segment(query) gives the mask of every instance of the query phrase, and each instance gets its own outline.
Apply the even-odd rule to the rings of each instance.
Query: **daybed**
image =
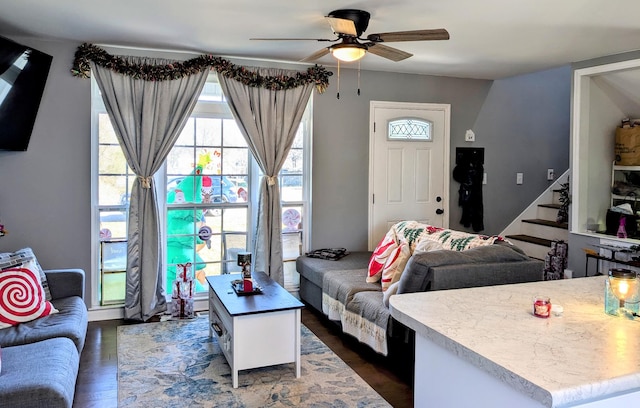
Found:
[[[58,312],[10,327],[0,329],[0,345],[2,349],[0,379],[0,407],[72,407],[79,364],[80,354],[84,346],[87,328],[87,309],[83,300],[84,288],[84,271],[78,269],[44,270],[51,297],[51,303]]]
[[[531,259],[515,246],[498,238],[493,243],[461,251],[442,249],[411,254],[397,282],[383,292],[384,282],[366,282],[370,272],[370,265],[374,252],[354,252],[336,261],[302,256],[298,258],[296,264],[300,277],[300,298],[307,304],[323,313],[327,318],[340,324],[344,332],[353,336],[380,354],[404,358],[413,348],[413,333],[391,317],[388,307],[388,298],[394,294],[516,283],[542,280],[544,263],[539,260]]]

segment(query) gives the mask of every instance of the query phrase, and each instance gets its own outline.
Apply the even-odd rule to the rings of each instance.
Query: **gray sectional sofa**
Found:
[[[53,305],[59,312],[48,316],[7,328],[0,329],[0,347],[2,347],[2,365],[0,373],[0,407],[24,408],[29,407],[72,407],[81,351],[85,342],[88,320],[87,310],[84,301],[84,271],[77,269],[45,270]]]
[[[388,307],[388,297],[394,293],[391,289],[383,293],[380,283],[367,283],[366,278],[371,252],[354,252],[337,261],[300,256],[296,264],[300,277],[300,299],[340,325],[343,332],[350,334],[380,354],[411,364],[413,359],[413,332],[391,317]],[[439,250],[411,255],[395,289],[397,294],[426,291],[517,283],[542,280],[544,262],[529,257],[518,248],[506,242],[500,242],[495,244],[462,251]]]

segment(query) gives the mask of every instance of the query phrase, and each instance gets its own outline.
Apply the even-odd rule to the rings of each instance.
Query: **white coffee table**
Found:
[[[300,377],[300,309],[305,306],[287,291],[263,272],[253,272],[253,281],[262,288],[262,293],[248,296],[238,296],[230,284],[234,280],[241,279],[241,274],[229,274],[207,277],[209,288],[209,325],[210,335],[216,334],[223,353],[231,369],[233,389],[238,387],[238,371],[247,369],[294,362],[296,378]]]

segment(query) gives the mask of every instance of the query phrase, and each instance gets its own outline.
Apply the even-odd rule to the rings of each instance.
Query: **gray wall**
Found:
[[[558,175],[569,168],[570,66],[494,81],[374,72],[363,72],[361,80],[361,96],[357,96],[357,71],[342,69],[340,99],[336,99],[335,76],[326,94],[314,96],[313,196],[311,247],[315,248],[328,247],[345,247],[351,250],[367,249],[368,205],[369,101],[373,100],[451,104],[451,171],[455,165],[455,147],[484,147],[488,183],[483,187],[485,234],[498,234],[549,185],[546,176],[547,168],[554,168]],[[451,178],[449,212],[451,228],[465,230],[460,223],[461,209],[457,204],[459,184]],[[466,129],[474,129],[476,142],[464,142]],[[515,185],[516,172],[524,172],[524,185]]]
[[[90,271],[91,256],[90,245],[90,178],[91,174],[90,137],[90,81],[78,79],[71,76],[70,69],[77,44],[37,41],[19,38],[14,39],[53,56],[53,61],[28,149],[26,152],[10,152],[0,151],[0,216],[9,231],[8,235],[0,239],[0,251],[11,251],[27,246],[32,247],[43,267],[47,269],[77,267]]]
[[[476,145],[485,147],[485,169],[488,180],[484,190],[485,234],[498,234],[546,189],[552,182],[547,180],[547,169],[552,168],[558,177],[569,168],[570,130],[571,67],[564,67],[495,81],[478,116],[474,129],[476,134]],[[516,185],[516,172],[523,172],[523,185]]]
[[[561,170],[568,167],[568,119],[568,97],[563,90],[569,80],[567,70],[563,68],[494,82],[479,80],[362,71],[361,83],[362,95],[356,96],[357,70],[341,71],[341,99],[335,99],[336,76],[332,77],[331,86],[324,95],[314,95],[313,201],[311,246],[315,248],[343,246],[353,251],[367,248],[368,120],[370,100],[414,102],[447,103],[452,105],[451,130],[452,167],[456,146],[486,147],[489,182],[485,188],[485,233],[497,233],[541,191],[545,184],[533,181],[529,174],[545,175],[547,166]],[[70,69],[77,43],[55,42],[23,38],[13,38],[54,56],[53,63],[28,152],[0,152],[0,217],[11,233],[0,240],[0,251],[9,251],[31,245],[45,268],[76,267],[91,271],[90,225],[91,221],[90,188],[90,81],[71,77]],[[450,227],[459,227],[460,210],[457,206],[457,183],[451,180]],[[516,170],[525,172],[525,188],[517,188],[514,181]],[[465,129],[474,129],[478,142],[464,143]],[[505,151],[512,156],[509,160],[500,159]]]

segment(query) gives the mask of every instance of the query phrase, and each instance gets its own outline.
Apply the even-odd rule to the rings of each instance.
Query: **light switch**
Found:
[[[523,184],[523,173],[517,173],[516,176],[516,184],[520,185]]]
[[[555,175],[554,173],[554,169],[548,169],[547,172],[547,180],[550,181],[554,180]]]

